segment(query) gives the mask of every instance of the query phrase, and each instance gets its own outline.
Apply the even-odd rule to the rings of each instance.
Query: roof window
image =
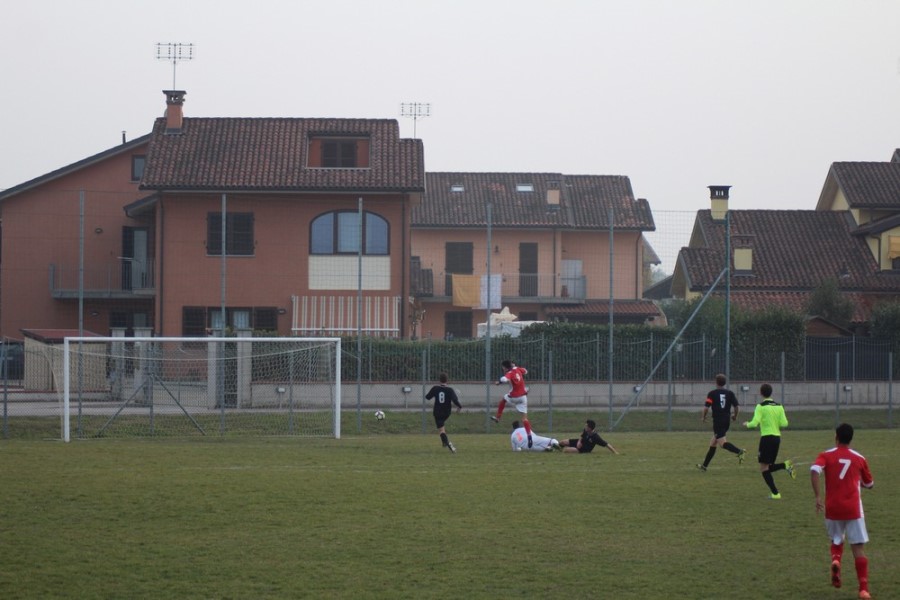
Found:
[[[450,187],[450,191],[455,193],[464,192],[465,190],[464,185],[462,184],[452,184]]]
[[[516,192],[534,192],[534,187],[533,183],[517,183],[516,186]]]

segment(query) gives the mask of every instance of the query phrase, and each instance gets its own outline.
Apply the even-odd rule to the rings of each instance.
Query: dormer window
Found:
[[[893,270],[900,270],[900,236],[896,235],[888,235],[888,258],[890,261],[890,268]]]
[[[369,167],[369,156],[370,140],[366,137],[361,138],[341,137],[315,136],[310,139],[307,166],[314,168],[348,168],[353,169]]]
[[[533,183],[517,183],[516,186],[516,192],[534,192],[534,187]]]
[[[454,193],[460,193],[465,191],[464,185],[462,184],[452,184],[450,187],[450,191]]]
[[[340,141],[330,140],[322,142],[322,166],[328,168],[355,168],[357,164],[356,156],[357,150],[355,141]]]

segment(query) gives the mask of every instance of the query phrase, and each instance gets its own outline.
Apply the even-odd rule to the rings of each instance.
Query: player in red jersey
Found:
[[[814,493],[817,513],[824,510],[826,529],[831,540],[831,573],[832,585],[837,588],[841,587],[841,561],[845,537],[850,544],[859,584],[859,598],[867,599],[871,597],[868,590],[868,561],[863,548],[868,538],[859,487],[872,488],[874,481],[865,457],[850,447],[854,431],[851,425],[844,423],[836,428],[836,446],[819,454],[811,467],[811,482]],[[821,488],[820,481],[824,473],[825,499],[823,503],[820,493]]]
[[[531,425],[527,415],[527,395],[528,389],[525,384],[524,376],[528,373],[526,369],[518,366],[510,360],[504,360],[501,364],[505,370],[504,374],[496,384],[506,383],[510,384],[510,390],[499,402],[496,414],[490,418],[496,423],[499,423],[507,403],[513,404],[518,412],[522,414],[522,424],[525,429],[528,440],[528,448],[532,447],[533,442]]]

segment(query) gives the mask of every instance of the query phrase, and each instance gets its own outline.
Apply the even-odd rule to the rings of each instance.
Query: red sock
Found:
[[[502,415],[506,405],[506,401],[505,399],[501,399],[498,406],[496,416],[498,420],[500,419]]]
[[[523,421],[523,425],[526,431],[526,434],[530,436],[532,432],[530,421],[526,418],[524,418]]]
[[[855,565],[859,586],[859,591],[868,591],[868,561],[866,556],[855,558]]]
[[[840,562],[842,558],[843,544],[831,544],[831,555],[832,561],[836,561]]]

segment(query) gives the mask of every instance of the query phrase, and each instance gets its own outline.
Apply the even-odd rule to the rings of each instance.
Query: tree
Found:
[[[812,293],[806,309],[807,315],[821,317],[842,327],[848,327],[852,319],[854,308],[852,301],[841,293],[837,279],[832,278],[822,281]]]

